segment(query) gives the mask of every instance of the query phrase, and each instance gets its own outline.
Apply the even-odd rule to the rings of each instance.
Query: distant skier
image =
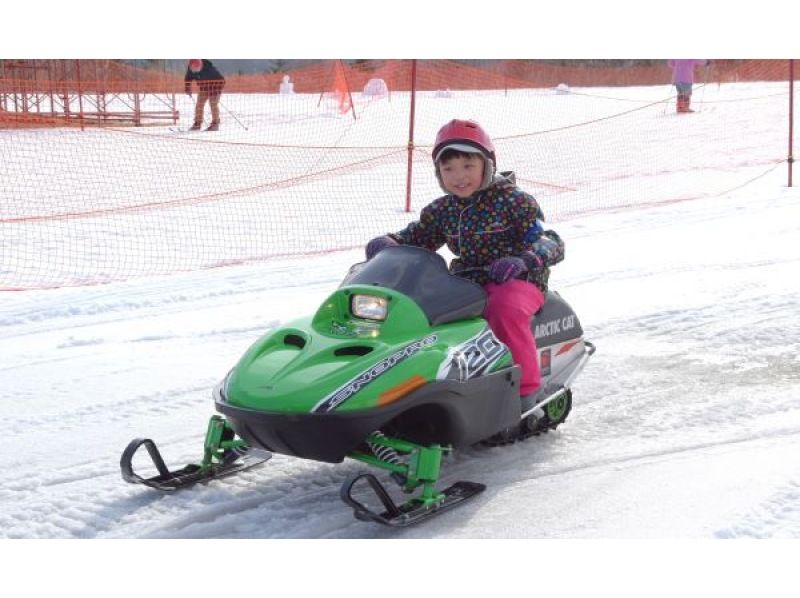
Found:
[[[196,81],[199,90],[195,108],[194,124],[188,129],[194,131],[201,129],[204,114],[205,102],[209,102],[212,120],[206,131],[218,131],[220,122],[219,105],[222,91],[226,80],[208,59],[190,59],[184,79],[186,95],[192,96],[191,85],[192,81]]]
[[[445,244],[456,257],[449,267],[453,274],[470,279],[483,286],[488,296],[484,315],[495,335],[510,348],[514,361],[521,367],[520,393],[522,412],[533,406],[532,400],[542,381],[535,338],[531,329],[531,318],[544,304],[550,267],[564,259],[564,244],[556,233],[541,226],[544,215],[534,197],[517,187],[512,172],[497,174],[495,150],[491,139],[478,123],[470,120],[452,120],[438,131],[432,155],[437,180],[446,194],[423,208],[419,219],[400,231],[372,239],[365,247],[368,260],[390,245],[414,245],[435,251]]]
[[[676,86],[677,94],[676,111],[679,113],[688,113],[693,111],[690,107],[692,88],[694,81],[694,68],[699,65],[708,66],[711,62],[706,59],[670,59],[667,64],[672,70],[672,83]]]

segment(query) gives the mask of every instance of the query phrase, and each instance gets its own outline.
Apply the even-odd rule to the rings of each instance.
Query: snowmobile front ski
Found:
[[[171,492],[214,479],[225,477],[262,464],[273,456],[269,452],[248,447],[244,441],[235,439],[235,434],[226,420],[216,415],[210,418],[204,446],[204,458],[200,464],[190,464],[178,470],[169,471],[155,443],[150,439],[137,438],[131,441],[123,452],[120,462],[122,478],[129,483],[139,483],[164,492]],[[133,457],[142,446],[145,447],[158,472],[155,476],[144,478],[133,471]]]
[[[393,527],[405,527],[419,522],[457,506],[486,489],[486,485],[465,481],[457,482],[443,491],[435,493],[433,499],[414,498],[401,505],[396,505],[382,484],[373,474],[364,472],[350,476],[341,487],[340,496],[344,502],[353,508],[355,518],[364,521],[370,521]],[[363,478],[378,498],[385,510],[380,513],[368,507],[353,497],[352,492],[355,485]]]
[[[371,521],[394,527],[404,527],[431,517],[460,504],[484,490],[485,485],[461,480],[442,491],[435,490],[435,485],[438,480],[442,456],[451,449],[438,445],[424,446],[396,438],[389,437],[380,432],[374,432],[365,442],[373,454],[354,452],[349,457],[390,471],[392,479],[400,485],[404,493],[411,493],[421,487],[420,494],[400,505],[396,504],[380,481],[371,473],[362,472],[351,475],[343,484],[339,495],[345,503],[353,509],[355,518],[364,521]],[[382,512],[374,510],[353,496],[354,487],[361,480],[365,481],[368,489],[375,495],[381,504]],[[408,456],[408,462],[404,463],[400,455]]]

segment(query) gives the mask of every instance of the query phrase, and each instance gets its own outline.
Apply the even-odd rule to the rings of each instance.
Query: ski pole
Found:
[[[700,103],[699,104],[699,111],[702,111],[706,86],[708,81],[708,74],[709,62],[707,61],[704,68],[703,81]]]
[[[220,99],[219,105],[220,104],[230,116],[234,118],[234,119],[239,125],[243,127],[245,131],[249,131],[249,128],[243,124],[239,118],[237,118],[235,114],[228,109],[228,107],[224,105]]]
[[[673,85],[671,84],[670,83],[664,102],[664,106],[662,114],[666,116],[667,109],[669,105],[669,102],[672,96],[672,89]]]

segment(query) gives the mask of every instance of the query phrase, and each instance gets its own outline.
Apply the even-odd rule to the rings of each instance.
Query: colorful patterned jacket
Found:
[[[400,243],[424,247],[434,252],[444,245],[456,256],[450,266],[451,272],[483,285],[489,282],[488,268],[495,259],[508,256],[522,257],[528,267],[528,272],[518,276],[546,291],[550,267],[564,258],[564,243],[553,230],[543,230],[544,215],[535,198],[517,187],[513,173],[507,172],[496,178],[490,186],[468,198],[459,198],[450,194],[438,198],[422,209],[419,220],[411,223],[401,231],[388,235]]]

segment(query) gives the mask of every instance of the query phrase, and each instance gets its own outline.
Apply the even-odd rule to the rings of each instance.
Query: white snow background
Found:
[[[219,587],[221,592],[243,591],[230,579],[264,576],[264,593],[271,594],[270,579],[290,571],[302,583],[334,583],[346,592],[351,579],[376,576],[388,594],[414,583],[416,569],[433,568],[431,588],[446,591],[445,577],[474,575],[458,565],[483,552],[495,576],[515,578],[518,591],[535,594],[550,581],[563,589],[613,571],[621,593],[645,570],[662,577],[647,580],[648,596],[660,595],[674,577],[702,576],[694,588],[722,596],[733,586],[769,597],[788,590],[780,575],[797,559],[800,526],[800,188],[787,188],[785,165],[739,189],[718,197],[575,216],[552,224],[566,241],[566,260],[554,268],[550,284],[573,306],[597,352],[575,384],[573,412],[559,430],[510,447],[463,450],[444,460],[443,484],[462,479],[486,483],[487,490],[471,502],[418,526],[399,531],[357,521],[338,497],[340,481],[363,466],[350,460],[335,466],[276,455],[263,468],[170,495],[122,482],[118,456],[129,440],[140,435],[154,439],[171,466],[199,459],[207,419],[213,412],[210,390],[259,336],[287,321],[312,312],[364,253],[360,250],[132,280],[97,286],[5,293],[0,296],[0,535],[6,564],[35,584],[52,584],[99,564],[129,575],[125,581],[111,581],[112,594],[153,594],[172,587]],[[20,539],[168,539],[559,539],[569,543],[270,543],[30,543]],[[713,111],[686,116],[715,144]],[[491,593],[505,581],[476,581],[469,594]],[[52,579],[37,579],[41,558],[49,562]],[[714,170],[701,170],[691,176],[715,177]],[[147,590],[153,575],[162,590]],[[641,541],[594,543],[592,539]],[[702,573],[728,571],[710,579]]]

